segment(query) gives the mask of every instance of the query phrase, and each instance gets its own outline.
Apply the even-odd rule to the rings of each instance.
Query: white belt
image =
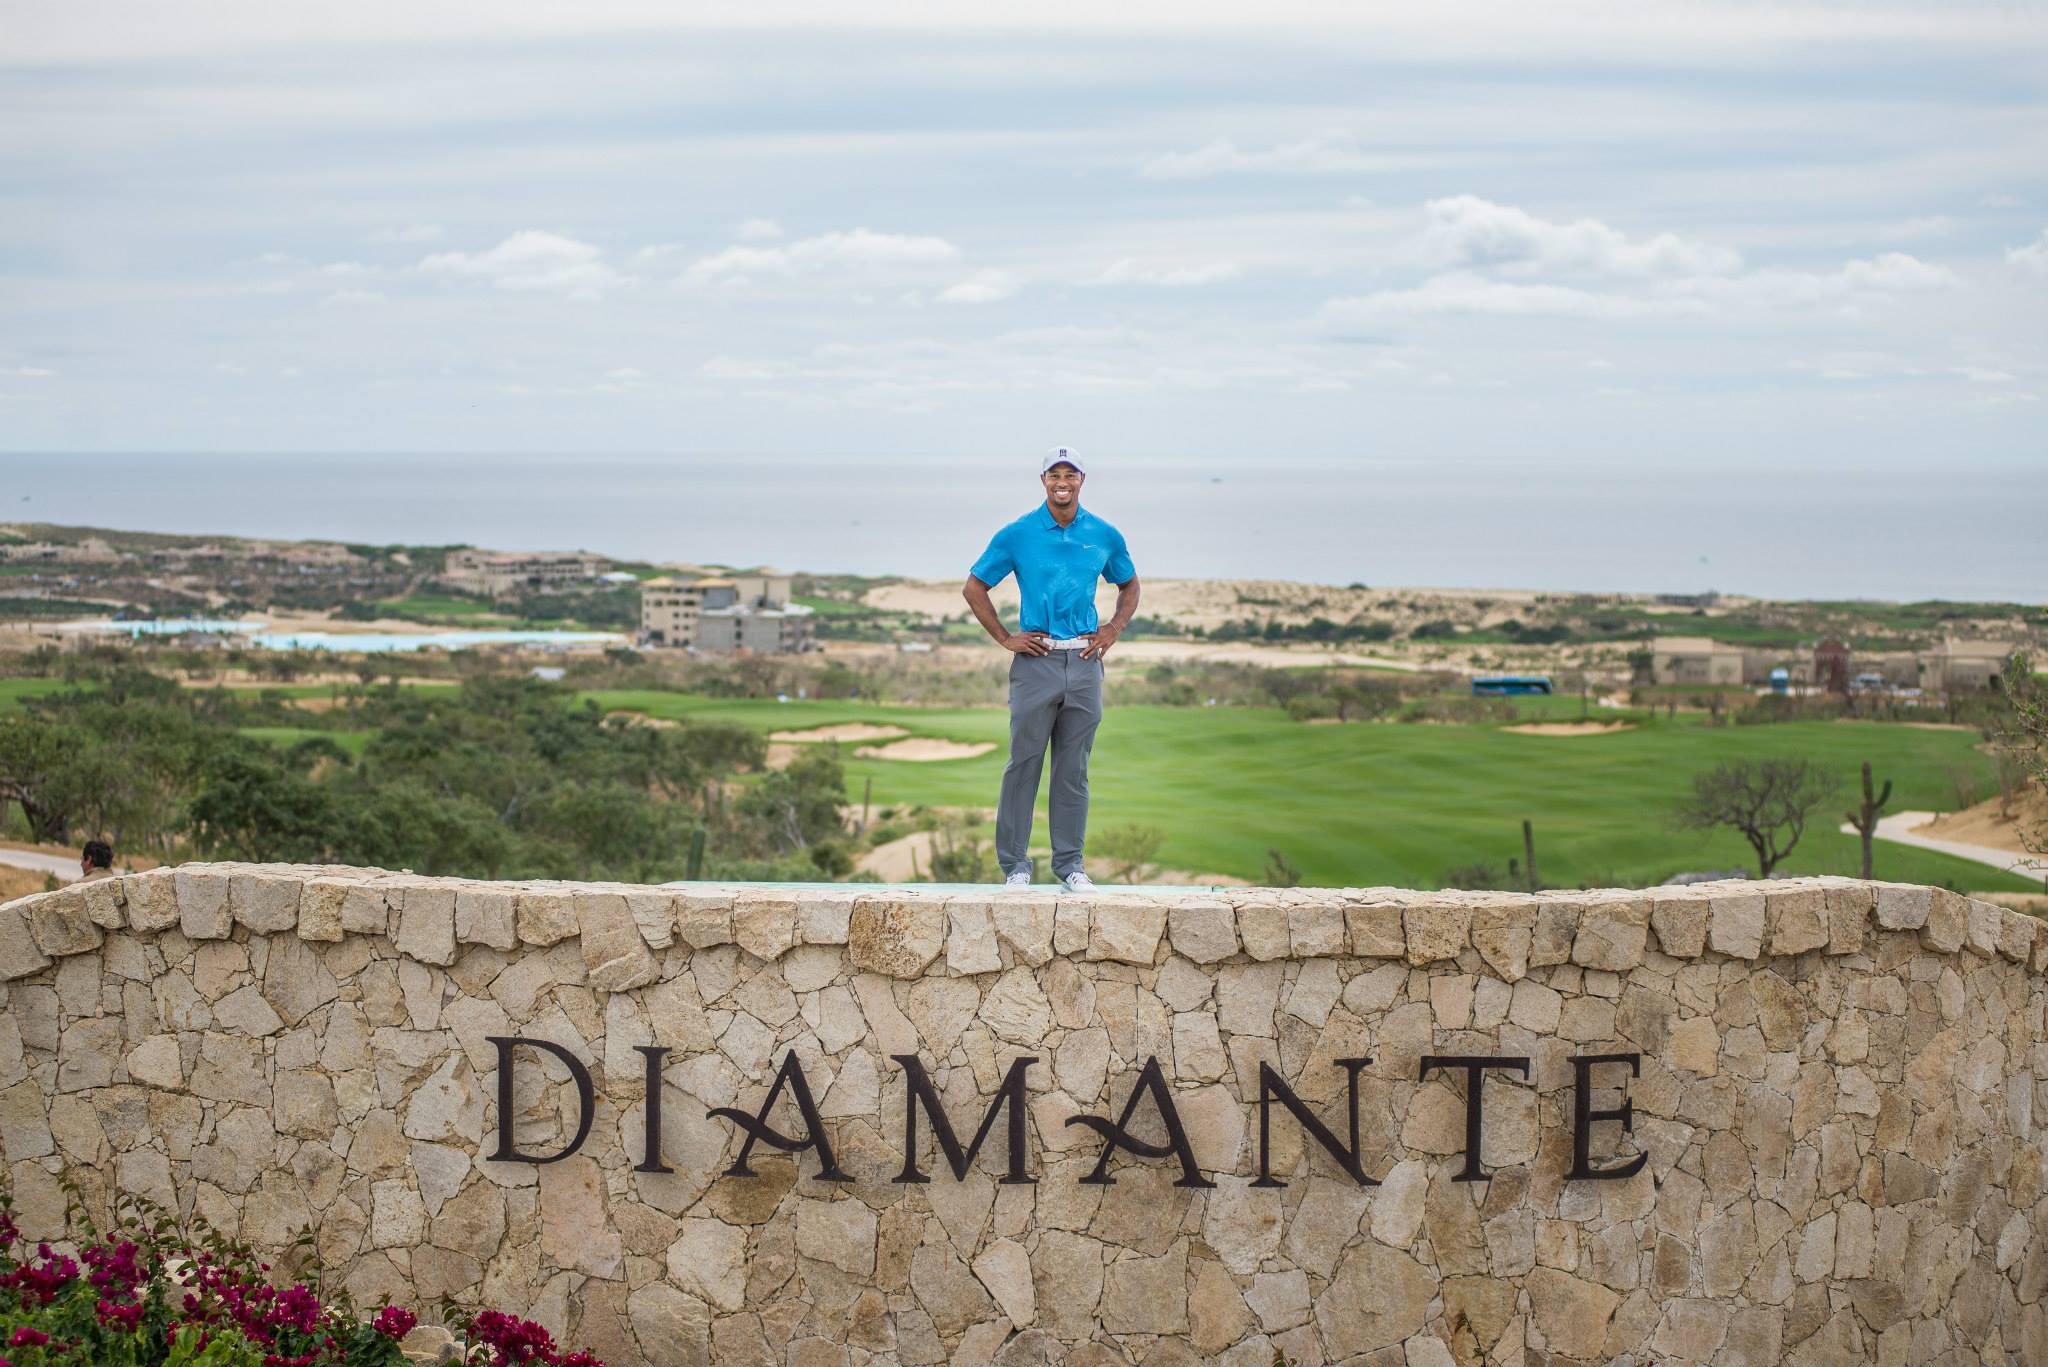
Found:
[[[1094,645],[1094,637],[1076,637],[1071,639],[1048,641],[1048,647],[1053,650],[1078,650]]]

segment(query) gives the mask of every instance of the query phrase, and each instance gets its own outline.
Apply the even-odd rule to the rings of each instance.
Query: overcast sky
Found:
[[[1187,4],[1037,3],[1025,28],[987,7],[913,4],[384,3],[0,1],[0,450],[766,451],[872,458],[1031,450],[1055,441],[1146,457],[1611,460],[1682,469],[1761,465],[2039,468],[2048,450],[2048,24],[2039,5],[1265,4],[1190,18]]]

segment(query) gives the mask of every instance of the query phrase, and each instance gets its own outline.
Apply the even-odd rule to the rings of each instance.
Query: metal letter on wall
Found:
[[[1646,1166],[1648,1153],[1640,1153],[1626,1162],[1603,1168],[1595,1168],[1590,1161],[1590,1126],[1594,1121],[1618,1120],[1625,1134],[1632,1133],[1633,1102],[1625,1098],[1619,1108],[1594,1110],[1590,1108],[1591,1068],[1599,1064],[1628,1064],[1632,1077],[1640,1076],[1640,1054],[1634,1052],[1572,1057],[1575,1078],[1573,1116],[1573,1164],[1567,1180],[1619,1180],[1632,1176]]]
[[[1066,1126],[1081,1125],[1104,1135],[1108,1141],[1097,1164],[1090,1174],[1079,1179],[1082,1184],[1114,1184],[1115,1179],[1107,1175],[1107,1165],[1119,1147],[1146,1158],[1161,1158],[1171,1154],[1179,1158],[1184,1174],[1173,1184],[1178,1187],[1209,1188],[1217,1184],[1202,1177],[1156,1056],[1149,1056],[1120,1117],[1113,1123],[1099,1116],[1079,1115],[1066,1119]],[[1168,1143],[1158,1146],[1135,1138],[1126,1129],[1142,1097],[1151,1093],[1168,1134]]]
[[[935,1139],[957,1180],[965,1181],[971,1164],[994,1126],[998,1113],[1008,1106],[1009,1169],[999,1181],[1004,1184],[1031,1184],[1037,1180],[1025,1173],[1025,1140],[1026,1070],[1039,1059],[1025,1056],[1013,1061],[970,1144],[963,1150],[921,1061],[915,1055],[891,1055],[892,1059],[904,1068],[908,1081],[903,1168],[893,1181],[902,1184],[927,1184],[931,1179],[917,1167],[918,1110],[921,1104],[930,1120]]]
[[[1278,1099],[1310,1135],[1322,1145],[1354,1181],[1363,1186],[1379,1185],[1365,1174],[1359,1156],[1358,1072],[1373,1060],[1369,1058],[1340,1058],[1332,1061],[1345,1069],[1348,1077],[1349,1147],[1342,1145],[1331,1130],[1318,1118],[1263,1060],[1259,1066],[1259,1177],[1251,1185],[1255,1187],[1284,1187],[1286,1182],[1273,1178],[1270,1171],[1270,1121],[1272,1100]]]
[[[758,1114],[753,1116],[731,1107],[711,1108],[709,1115],[730,1120],[745,1130],[747,1135],[732,1166],[725,1171],[726,1176],[754,1176],[747,1159],[757,1140],[787,1153],[815,1147],[822,1167],[812,1180],[850,1183],[854,1178],[838,1168],[823,1122],[819,1115],[797,1056],[789,1051]],[[794,1102],[807,1129],[809,1137],[799,1140],[775,1131],[767,1119],[784,1087],[789,1086]]]
[[[1492,1068],[1515,1070],[1527,1079],[1532,1061],[1526,1056],[1506,1057],[1466,1056],[1422,1056],[1417,1078],[1426,1078],[1430,1072],[1439,1069],[1463,1068],[1467,1077],[1465,1162],[1461,1171],[1453,1176],[1454,1181],[1489,1181],[1480,1164],[1483,1135],[1483,1071]]]
[[[633,1047],[645,1057],[644,1136],[644,1160],[633,1170],[651,1173],[671,1173],[675,1170],[664,1163],[661,1156],[662,1086],[660,1071],[662,1061],[669,1051],[665,1046],[640,1045]]]
[[[497,1050],[498,1148],[487,1156],[488,1160],[542,1164],[560,1161],[575,1153],[588,1137],[594,1118],[594,1095],[591,1077],[584,1065],[566,1048],[549,1040],[491,1036],[486,1038]],[[577,1090],[580,1120],[574,1136],[564,1148],[550,1155],[538,1156],[519,1152],[514,1138],[513,1115],[514,1071],[512,1061],[512,1050],[522,1044],[553,1054],[567,1066]]]

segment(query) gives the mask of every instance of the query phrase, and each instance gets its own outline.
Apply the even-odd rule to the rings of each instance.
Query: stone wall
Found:
[[[0,908],[0,1147],[24,1229],[55,1234],[67,1168],[95,1203],[127,1187],[277,1251],[305,1227],[359,1302],[484,1303],[527,1313],[615,1364],[1120,1363],[1473,1364],[2048,1363],[2048,1201],[2042,1193],[2046,936],[2038,920],[1928,888],[1829,879],[1537,896],[1308,889],[1158,896],[480,883],[321,868],[187,865],[27,898]],[[594,1098],[588,1142],[557,1163],[498,1161],[498,1037],[549,1041],[588,1069]],[[897,1056],[917,1056],[963,1145],[1025,1056],[1027,1182],[1010,1182],[1005,1120],[958,1181],[920,1112],[922,1184],[899,1183],[910,1078]],[[798,1059],[844,1182],[818,1181],[823,1153],[758,1144],[738,1177],[742,1126],[711,1111],[758,1112],[787,1056]],[[560,1150],[581,1119],[571,1069],[546,1048],[515,1050],[513,1139],[529,1155]],[[1200,1172],[1117,1148],[1103,1184],[1087,1183],[1151,1058]],[[1261,1064],[1348,1148],[1346,1058],[1357,1066],[1359,1181],[1283,1104],[1271,1106],[1269,1186],[1259,1185]],[[1639,1069],[1603,1064],[1586,1099],[1592,1165],[1647,1160],[1630,1178],[1573,1179],[1577,1055],[1640,1054]],[[1485,1070],[1479,1181],[1463,1181],[1470,1096],[1462,1067],[1422,1073],[1425,1055],[1526,1057],[1529,1071]],[[663,1172],[643,1172],[647,1055],[659,1045]],[[1126,1124],[1134,1142],[1168,1147],[1164,1111],[1147,1092]],[[808,1128],[786,1090],[768,1123],[793,1139]]]

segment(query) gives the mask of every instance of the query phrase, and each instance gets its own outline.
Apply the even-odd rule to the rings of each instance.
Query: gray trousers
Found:
[[[1005,876],[1030,867],[1028,850],[1041,773],[1049,743],[1052,769],[1048,804],[1053,876],[1060,880],[1082,868],[1088,805],[1088,759],[1101,714],[1104,665],[1100,659],[1084,659],[1076,649],[1039,656],[1014,655],[1010,666],[1009,701],[1011,720],[1010,756],[1002,778],[996,825],[995,854]]]

